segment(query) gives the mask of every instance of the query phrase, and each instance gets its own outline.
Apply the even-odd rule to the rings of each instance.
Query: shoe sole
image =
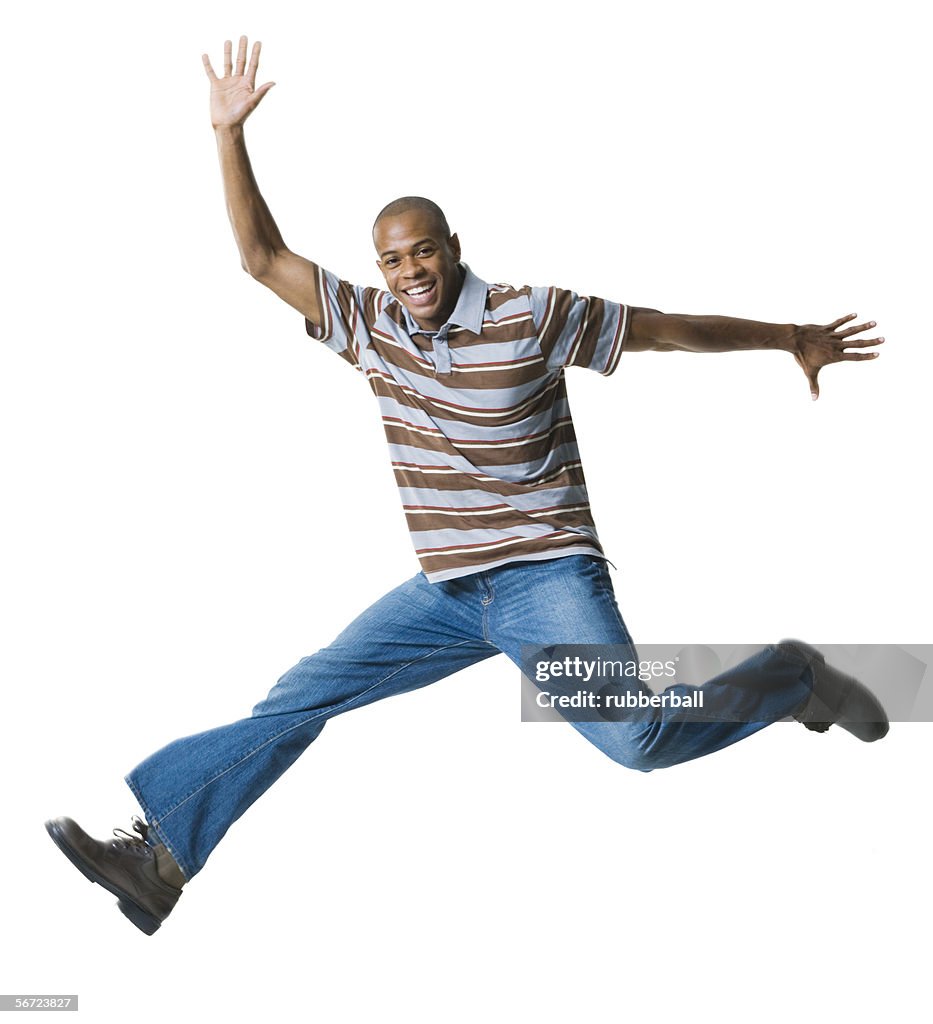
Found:
[[[874,742],[885,737],[890,729],[886,711],[876,695],[869,690],[861,681],[827,664],[822,652],[808,644],[795,640],[783,640],[779,646],[784,645],[793,647],[797,653],[805,657],[815,680],[817,670],[814,663],[818,665],[821,671],[831,673],[847,681],[848,685],[858,687],[873,706],[874,714],[872,718],[863,720],[844,720],[837,718],[827,722],[803,722],[805,728],[822,733],[834,724],[866,743]]]
[[[71,847],[64,835],[54,821],[49,820],[45,824],[46,830],[56,845],[75,867],[90,881],[99,885],[117,897],[119,909],[133,924],[147,935],[151,935],[160,928],[161,922],[133,901],[126,892],[118,888],[102,876]]]

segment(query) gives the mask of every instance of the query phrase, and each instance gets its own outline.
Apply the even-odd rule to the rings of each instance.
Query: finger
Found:
[[[274,82],[267,82],[258,88],[253,94],[255,102],[251,106],[251,110],[258,102],[275,84]]]
[[[272,82],[268,82],[263,84],[260,88],[255,90],[250,97],[246,107],[247,111],[251,113],[263,97],[272,87],[276,83]]]
[[[851,361],[870,360],[879,356],[880,352],[861,353],[853,352],[851,353],[847,352],[842,354],[841,359]]]
[[[857,316],[856,312],[845,316],[828,325],[829,329],[833,330],[845,322],[855,318]]]
[[[232,73],[232,43],[230,40],[226,40],[224,44],[224,75],[229,77]]]
[[[208,54],[204,53],[202,56],[202,62],[208,76],[211,81],[216,81],[217,77],[212,67]]]
[[[258,67],[258,63],[261,47],[261,42],[256,41],[253,46],[251,53],[250,59],[246,74],[247,80],[250,87],[254,87]]]
[[[852,326],[844,330],[835,332],[837,338],[841,338],[848,337],[849,335],[861,332],[877,325],[875,321],[871,321],[863,324]]]
[[[814,402],[819,398],[819,387],[817,379],[819,371],[818,367],[812,371],[808,371],[806,374],[810,388],[811,397]]]
[[[239,40],[236,67],[236,75],[240,76],[244,74],[246,63],[247,37],[242,35]]]
[[[863,348],[884,343],[884,336],[879,336],[881,337],[869,339],[852,339],[845,342],[842,346],[843,349],[856,348]]]

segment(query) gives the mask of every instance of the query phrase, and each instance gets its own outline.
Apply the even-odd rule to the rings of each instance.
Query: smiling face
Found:
[[[417,324],[426,330],[438,330],[444,325],[455,308],[462,284],[462,277],[459,266],[460,248],[456,234],[448,237],[445,229],[429,211],[412,209],[400,214],[387,216],[377,221],[373,231],[373,239],[379,258],[377,262],[391,294],[406,307]]]

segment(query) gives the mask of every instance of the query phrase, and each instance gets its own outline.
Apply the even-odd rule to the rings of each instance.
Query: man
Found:
[[[843,328],[853,314],[824,326],[777,325],[712,316],[672,316],[558,289],[485,284],[461,260],[460,243],[437,204],[421,197],[405,197],[388,204],[376,218],[372,236],[386,289],[354,287],[287,248],[254,181],[244,141],[243,123],[274,83],[254,87],[261,44],[255,43],[247,67],[244,36],[233,67],[232,44],[225,43],[224,75],[219,78],[204,55],[228,211],[244,269],[304,315],[307,331],[364,374],[381,407],[391,459],[422,571],[362,613],[333,643],[288,671],[248,718],[170,743],[142,762],[126,777],[147,818],[108,842],[93,841],[70,817],[46,822],[51,837],[80,871],[118,896],[120,909],[148,935],[158,928],[229,827],[295,760],[334,715],[382,698],[421,687],[502,651],[521,665],[523,648],[573,644],[609,645],[635,655],[616,602],[591,513],[567,398],[563,369],[573,364],[611,375],[624,351],[679,349],[700,352],[777,348],[793,353],[818,398],[818,372],[831,362],[874,358],[875,352],[848,352],[880,344],[884,339],[854,340],[874,322]],[[766,650],[701,687],[676,685],[664,692],[692,701],[710,698],[703,718],[669,708],[650,715],[601,717],[572,724],[616,762],[643,771],[673,765],[720,749],[790,715],[819,732],[836,723],[866,742],[888,731],[884,709],[861,684],[826,665],[821,653],[801,642],[787,641]],[[625,692],[645,693],[638,679],[626,681]]]

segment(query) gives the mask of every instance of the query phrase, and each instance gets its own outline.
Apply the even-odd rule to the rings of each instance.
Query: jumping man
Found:
[[[703,352],[780,348],[794,356],[817,399],[819,370],[831,362],[873,359],[883,338],[856,338],[876,323],[849,325],[854,313],[826,325],[771,324],[719,316],[672,315],[554,288],[484,283],[461,259],[461,245],[438,205],[420,196],[391,201],[375,218],[373,240],[385,288],[355,286],[287,248],[253,177],[244,139],[244,122],[274,83],[255,86],[260,47],[241,37],[234,69],[231,41],[225,43],[223,77],[203,58],[229,216],[244,269],[304,316],[306,331],[364,375],[380,406],[392,464],[421,571],[363,612],[329,645],[287,671],[247,718],[167,744],[125,777],[146,817],[108,841],[93,840],[70,817],[55,818],[45,826],[61,850],[88,877],[116,895],[124,914],[149,935],[157,929],[233,822],[291,765],[336,714],[432,683],[500,652],[522,665],[522,646],[601,644],[636,653],[617,606],[590,508],[563,375],[573,365],[612,375],[624,351],[673,350]],[[783,641],[699,687],[670,687],[684,698],[707,697],[715,712],[701,721],[674,710],[628,719],[573,722],[574,728],[619,764],[643,771],[674,765],[721,749],[787,716],[819,732],[835,723],[867,742],[887,733],[885,710],[862,684],[827,665],[819,651],[799,641]],[[646,690],[636,678],[625,683],[633,693]]]

